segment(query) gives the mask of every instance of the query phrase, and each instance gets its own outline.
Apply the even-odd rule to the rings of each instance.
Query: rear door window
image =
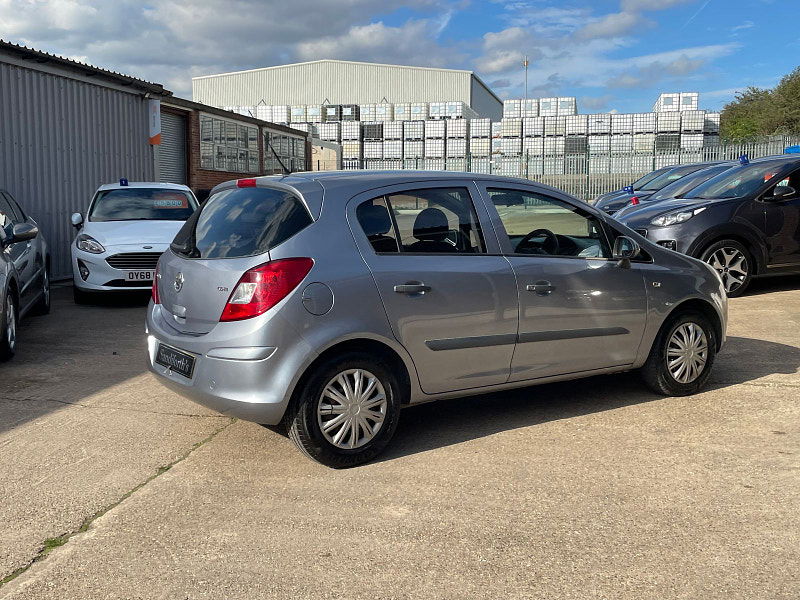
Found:
[[[184,225],[171,245],[173,252],[186,257],[207,259],[222,258],[237,258],[263,254],[294,235],[312,223],[311,217],[302,201],[290,192],[273,188],[254,187],[250,188],[234,188],[223,190],[213,195]]]
[[[421,254],[474,254],[486,252],[480,227],[469,192],[464,188],[443,187],[411,190],[395,193],[362,203],[357,209],[357,217],[374,250],[379,253],[398,252]]]

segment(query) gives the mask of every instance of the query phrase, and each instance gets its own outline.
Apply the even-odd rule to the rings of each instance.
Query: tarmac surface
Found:
[[[18,330],[19,355],[0,370],[0,598],[349,598],[660,598],[798,598],[800,588],[800,277],[756,281],[749,295],[731,301],[728,341],[717,361],[708,390],[691,398],[662,398],[647,391],[634,373],[528,388],[506,393],[439,402],[404,410],[395,440],[378,462],[338,472],[309,461],[286,438],[265,427],[220,416],[161,387],[145,369],[143,323],[146,300],[134,296],[96,306],[74,306],[68,288],[55,289],[52,315],[27,319]]]

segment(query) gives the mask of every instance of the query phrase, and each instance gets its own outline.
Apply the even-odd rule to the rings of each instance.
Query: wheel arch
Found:
[[[672,309],[663,323],[665,324],[670,322],[679,314],[690,312],[698,312],[709,319],[714,329],[717,351],[721,348],[723,337],[723,328],[722,319],[713,305],[708,301],[698,298],[692,298],[683,301],[677,305]]]
[[[754,233],[743,227],[727,227],[725,228],[718,228],[708,231],[694,242],[687,253],[692,256],[699,259],[705,250],[714,244],[724,240],[730,240],[735,241],[743,245],[755,260],[755,270],[753,275],[762,275],[766,268],[767,260],[765,253],[764,246]]]
[[[402,395],[401,403],[405,405],[410,403],[412,392],[412,373],[403,357],[387,343],[373,338],[363,337],[353,337],[335,342],[324,349],[305,367],[293,386],[290,398],[290,405],[298,401],[299,394],[310,377],[319,366],[334,357],[347,352],[358,352],[371,354],[384,360],[398,377]],[[292,410],[287,410],[286,415],[291,414]]]

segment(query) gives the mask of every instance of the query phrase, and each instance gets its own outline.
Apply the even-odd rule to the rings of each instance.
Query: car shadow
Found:
[[[749,287],[745,292],[742,297],[747,297],[773,293],[775,292],[786,291],[800,290],[800,275],[778,275],[774,276],[753,279]]]
[[[394,440],[378,461],[387,461],[488,436],[505,431],[612,410],[665,399],[647,389],[635,371],[614,375],[606,375],[571,381],[534,386],[508,391],[439,401],[407,407],[403,411]],[[710,389],[721,389],[776,374],[795,374],[800,368],[800,348],[763,340],[739,337],[729,337],[723,351],[718,357],[708,385]]]
[[[27,316],[21,320],[17,332],[17,354],[12,360],[0,364],[0,434],[59,410],[70,404],[79,404],[94,394],[147,372],[144,330],[145,308],[149,300],[149,292],[129,292],[98,297],[92,305],[75,305],[70,284],[54,284],[52,291],[52,309],[50,314],[42,316]]]

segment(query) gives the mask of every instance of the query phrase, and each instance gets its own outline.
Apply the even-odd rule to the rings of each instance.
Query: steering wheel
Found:
[[[547,239],[540,245],[536,244],[535,249],[540,250],[545,253],[551,255],[558,255],[560,250],[558,238],[555,233],[547,229],[541,228],[532,231],[523,237],[517,245],[514,252],[522,253],[521,249],[525,247],[534,238],[543,236]]]

